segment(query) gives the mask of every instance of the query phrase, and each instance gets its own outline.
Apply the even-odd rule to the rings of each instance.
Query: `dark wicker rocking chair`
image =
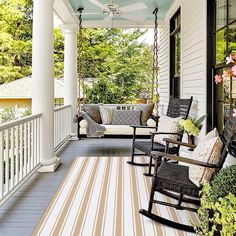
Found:
[[[180,204],[183,202],[188,202],[196,205],[200,205],[199,197],[199,191],[201,190],[201,186],[199,187],[192,182],[189,178],[189,167],[175,163],[170,162],[162,161],[162,158],[167,158],[172,160],[179,161],[203,167],[211,168],[215,168],[214,175],[221,169],[228,153],[228,149],[230,146],[235,135],[236,127],[236,117],[232,117],[232,110],[231,114],[228,118],[223,131],[221,138],[223,145],[220,158],[218,164],[211,164],[187,158],[185,158],[165,153],[154,151],[151,154],[155,161],[155,169],[154,174],[152,180],[152,186],[151,190],[148,210],[141,209],[139,212],[145,216],[150,218],[155,221],[175,228],[191,232],[194,232],[193,226],[181,224],[164,218],[159,216],[152,213],[153,203],[161,204],[181,210],[183,209],[191,211],[197,211],[197,209],[185,207]],[[164,202],[154,199],[155,192],[159,192],[173,198],[177,200],[177,204],[172,204]],[[189,145],[184,143],[179,142],[166,139],[167,144],[172,143],[189,147]]]
[[[132,152],[131,161],[126,162],[129,164],[140,166],[149,166],[149,170],[148,173],[144,173],[144,175],[148,176],[152,176],[151,171],[153,165],[152,162],[152,158],[150,155],[151,151],[159,151],[164,152],[166,147],[160,143],[154,142],[154,136],[160,134],[171,134],[169,133],[151,132],[151,139],[147,141],[136,141],[136,129],[139,128],[152,128],[153,130],[153,127],[145,126],[139,126],[133,125],[133,133]],[[190,109],[192,102],[193,98],[191,95],[190,99],[188,99],[170,98],[166,115],[173,118],[181,117],[185,119],[187,119]],[[150,156],[150,162],[148,163],[138,163],[134,161],[134,157],[139,155],[145,155]],[[174,148],[169,148],[169,153],[176,154],[178,154],[179,150],[179,147],[172,147]],[[183,133],[178,133],[179,137],[178,140],[181,141]],[[135,149],[136,149],[142,152],[143,153],[135,153]]]

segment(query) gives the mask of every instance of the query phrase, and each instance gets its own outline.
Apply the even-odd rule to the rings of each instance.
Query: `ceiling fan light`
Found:
[[[111,18],[115,17],[114,16],[113,10],[112,12],[111,10],[108,17]]]

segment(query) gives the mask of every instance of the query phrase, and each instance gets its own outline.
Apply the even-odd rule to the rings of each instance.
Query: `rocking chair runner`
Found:
[[[159,143],[154,142],[154,137],[155,135],[164,134],[172,134],[165,132],[167,133],[153,132],[151,134],[151,140],[147,141],[136,141],[136,129],[139,128],[152,128],[153,130],[153,127],[143,126],[135,126],[134,124],[133,129],[133,135],[132,152],[131,161],[126,162],[129,164],[141,166],[149,166],[149,172],[144,174],[144,175],[151,176],[152,161],[152,157],[150,155],[151,151],[160,151],[164,152],[166,147],[163,145]],[[167,116],[174,118],[181,117],[185,119],[187,118],[189,113],[193,98],[193,96],[189,99],[170,98],[167,111]],[[150,162],[148,163],[137,163],[134,161],[134,157],[138,155],[145,155],[150,156]],[[178,154],[179,150],[179,146],[175,147],[169,148],[169,153],[176,154]],[[174,133],[174,134],[179,136],[178,140],[181,141],[183,133]],[[142,152],[143,153],[135,153],[135,149],[136,149]]]
[[[212,175],[210,181],[216,173],[222,168],[227,155],[229,146],[230,146],[235,135],[236,127],[236,118],[232,116],[232,111],[231,115],[228,119],[225,125],[221,138],[223,145],[220,158],[217,164],[212,164],[204,162],[182,157],[177,156],[162,152],[154,151],[151,154],[155,160],[155,166],[154,175],[152,181],[152,185],[150,197],[148,210],[141,209],[139,212],[157,222],[179,229],[191,232],[195,232],[192,226],[182,224],[168,220],[152,213],[153,203],[161,204],[178,209],[183,209],[193,211],[197,211],[197,209],[185,207],[181,205],[182,201],[193,203],[199,205],[199,192],[201,189],[201,184],[199,187],[190,180],[189,175],[189,167],[182,165],[165,161],[161,161],[163,157],[166,158],[177,161],[179,161],[215,170]],[[154,199],[155,192],[159,192],[166,195],[178,200],[176,205],[160,201]],[[171,143],[187,146],[188,147],[190,145],[180,142],[167,139],[166,138],[167,146]],[[196,198],[198,198],[193,200],[192,198],[184,197],[184,195]],[[177,194],[170,193],[169,191],[177,193]]]

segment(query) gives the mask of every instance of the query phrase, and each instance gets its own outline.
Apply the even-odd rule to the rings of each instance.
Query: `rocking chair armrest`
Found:
[[[181,133],[177,133],[165,132],[160,132],[156,131],[158,132],[150,132],[151,136],[151,142],[153,147],[154,139],[155,135],[159,135],[160,134],[161,135],[162,134],[166,135],[164,134],[171,135],[176,135],[181,136],[182,134]]]
[[[177,161],[181,161],[182,162],[199,166],[203,167],[212,168],[220,168],[220,166],[216,164],[207,163],[205,162],[199,161],[184,157],[182,157],[170,154],[163,152],[156,151],[152,151],[151,153],[152,157],[156,160],[161,157],[165,157],[165,158]]]
[[[176,135],[181,136],[182,134],[183,133],[178,133],[164,132],[160,132],[156,131],[158,132],[150,132],[152,136],[161,134],[165,134]]]
[[[168,138],[164,138],[163,141],[165,141],[167,143],[177,144],[178,145],[192,148],[196,148],[197,145],[191,144],[186,143],[175,140],[173,140]]]
[[[130,127],[135,128],[146,128],[155,129],[158,127],[154,126],[140,125],[130,125]]]

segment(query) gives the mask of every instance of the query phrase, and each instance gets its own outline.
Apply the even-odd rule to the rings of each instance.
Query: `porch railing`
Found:
[[[29,176],[40,166],[39,154],[40,140],[40,118],[43,114],[37,114],[11,122],[1,125],[0,126],[0,203],[6,198]]]
[[[59,107],[54,110],[54,149],[55,151],[70,137],[71,127],[71,106],[69,105],[65,106],[63,106]]]

